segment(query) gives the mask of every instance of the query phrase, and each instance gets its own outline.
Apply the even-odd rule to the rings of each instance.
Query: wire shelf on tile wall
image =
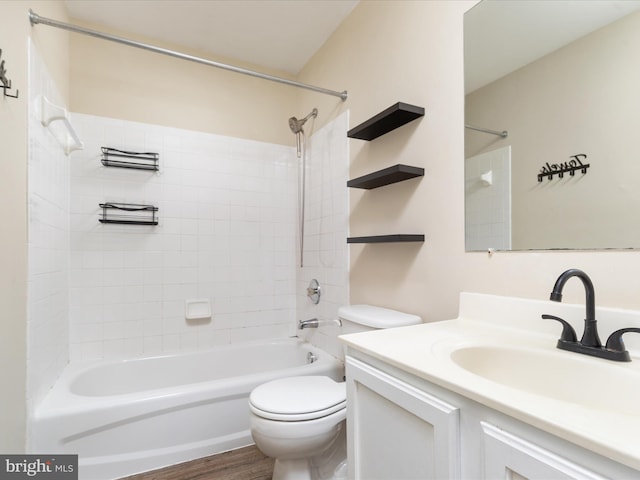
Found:
[[[157,171],[159,170],[159,154],[152,152],[133,152],[121,150],[109,147],[101,147],[102,153],[101,161],[104,166],[113,167]]]
[[[158,225],[158,216],[157,218],[158,207],[151,205],[132,204],[120,203],[101,203],[99,205],[102,210],[101,216],[99,219],[100,223],[139,225]]]

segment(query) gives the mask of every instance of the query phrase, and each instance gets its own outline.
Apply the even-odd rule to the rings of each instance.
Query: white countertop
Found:
[[[556,322],[539,319],[541,314],[546,313],[561,316],[574,325],[580,339],[585,306],[485,295],[462,293],[461,297],[460,314],[457,319],[399,328],[346,335],[340,337],[347,347],[358,350],[407,372],[571,442],[631,467],[640,470],[640,359],[634,347],[640,343],[640,334],[625,334],[624,339],[633,361],[628,363],[606,360],[557,349],[556,344],[562,327]],[[474,345],[524,350],[544,355],[547,360],[562,362],[566,359],[577,372],[566,379],[571,390],[577,392],[578,401],[569,401],[538,394],[491,380],[468,371],[451,360],[450,353],[460,348]],[[597,389],[601,403],[606,403],[607,395],[616,396],[616,383],[588,385],[593,381],[589,373],[596,370],[606,372],[609,367],[625,375],[625,391],[634,397],[627,399],[626,405],[633,405],[631,412],[623,408],[609,409],[608,405],[588,405],[578,400],[583,394],[585,399]],[[603,344],[611,331],[625,327],[640,326],[640,312],[611,309],[596,309]]]

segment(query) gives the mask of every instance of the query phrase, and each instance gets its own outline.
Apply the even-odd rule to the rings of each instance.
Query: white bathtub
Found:
[[[257,385],[276,378],[297,375],[326,375],[342,381],[344,371],[342,363],[321,350],[292,337],[292,339],[224,346],[206,352],[105,362],[86,362],[70,364],[34,414],[31,425],[31,450],[36,453],[58,453],[79,454],[79,479],[111,479],[253,444],[249,429],[248,395]],[[309,351],[317,360],[308,364]]]

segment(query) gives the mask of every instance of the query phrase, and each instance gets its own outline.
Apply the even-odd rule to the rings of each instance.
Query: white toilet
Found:
[[[346,409],[346,386],[344,382],[337,382],[327,376],[298,376],[271,381],[259,386],[252,391],[249,402],[251,432],[256,445],[265,455],[275,458],[273,480],[335,480],[347,478],[345,429]],[[421,323],[420,317],[388,309],[366,305],[341,306],[338,313],[343,326],[343,334],[361,331],[404,326]]]

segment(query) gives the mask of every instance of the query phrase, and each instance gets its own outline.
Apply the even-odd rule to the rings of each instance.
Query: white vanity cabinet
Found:
[[[482,434],[479,446],[483,452],[482,456],[484,466],[481,478],[489,479],[524,480],[568,480],[572,479],[595,480],[603,480],[607,478],[563,457],[562,454],[558,454],[491,424],[481,421]]]
[[[347,412],[348,461],[350,479],[382,480],[425,479],[459,479],[459,409],[446,402],[355,358],[348,357],[346,362],[348,407]]]
[[[347,443],[350,479],[369,480],[439,479],[488,480],[524,480],[603,479],[628,480],[640,478],[640,472],[549,434],[535,427],[473,401],[348,346],[346,358],[347,400]]]

